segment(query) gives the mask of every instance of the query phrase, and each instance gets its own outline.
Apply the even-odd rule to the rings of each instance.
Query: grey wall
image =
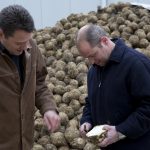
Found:
[[[71,14],[72,13],[87,13],[91,11],[96,11],[98,6],[102,6],[103,7],[106,5],[108,5],[115,2],[116,3],[120,1],[125,2],[134,2],[148,4],[150,3],[149,0],[0,0],[0,10],[4,7],[5,7],[12,4],[19,4],[23,6],[30,12],[34,19],[36,28],[39,29],[47,27],[53,26],[57,23],[56,22],[63,18],[65,18]]]
[[[130,3],[134,2],[132,3],[137,3],[150,4],[150,0],[105,0],[107,1],[107,5],[108,5],[112,3],[123,2],[132,2]]]
[[[30,12],[34,19],[36,28],[39,29],[49,26],[53,26],[55,25],[57,21],[68,16],[72,13],[87,13],[90,11],[95,11],[97,10],[97,6],[100,5],[101,0],[0,0],[0,10],[4,7],[5,7],[12,4],[19,4],[23,6]]]

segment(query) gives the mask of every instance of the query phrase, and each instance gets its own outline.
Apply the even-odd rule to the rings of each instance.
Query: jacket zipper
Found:
[[[98,86],[100,89],[102,82],[102,77],[103,69],[105,68],[100,68],[99,75],[99,82]]]
[[[101,67],[103,68],[100,68],[99,75],[99,79],[100,79],[98,87],[101,88],[102,83],[103,79],[103,72],[105,67]],[[107,109],[107,105],[105,100],[104,102],[104,113],[107,119],[105,120],[107,120],[106,123],[107,124],[109,125],[110,123],[109,119],[108,121],[107,112],[108,112]]]
[[[99,83],[99,89],[101,86],[101,79]]]
[[[99,68],[99,81],[98,88],[103,88],[101,87],[102,85],[103,79],[103,75],[104,67],[100,67],[102,68]],[[107,113],[106,109],[107,111],[106,101],[103,101],[104,108],[104,112],[102,113],[106,114],[103,116],[108,116],[106,115]],[[106,122],[108,124],[110,124],[108,118]],[[103,89],[100,90],[101,94],[100,94],[102,97],[102,91],[101,90]]]

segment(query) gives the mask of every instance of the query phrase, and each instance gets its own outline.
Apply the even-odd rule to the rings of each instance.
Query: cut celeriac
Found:
[[[86,136],[88,139],[90,141],[94,143],[98,143],[102,141],[106,136],[107,131],[103,129],[103,125],[101,125],[93,127],[93,129],[89,131],[86,135]]]

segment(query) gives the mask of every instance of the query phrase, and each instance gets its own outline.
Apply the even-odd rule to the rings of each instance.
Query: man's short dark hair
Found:
[[[3,8],[0,13],[0,27],[4,33],[5,37],[13,36],[13,33],[17,30],[23,30],[30,33],[30,32],[34,31],[35,27],[34,26],[34,22],[32,17],[28,11],[23,7],[19,5],[10,5],[10,6]]]

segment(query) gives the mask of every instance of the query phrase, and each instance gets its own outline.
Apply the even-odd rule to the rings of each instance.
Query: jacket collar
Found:
[[[124,53],[126,46],[123,41],[122,39],[118,38],[113,38],[115,39],[111,39],[115,44],[115,45],[114,49],[113,49],[108,61],[109,62],[105,65],[107,65],[112,62],[115,62],[120,63]],[[102,67],[95,64],[93,64],[94,67],[98,67],[102,68],[105,66]]]
[[[9,53],[7,49],[1,44],[1,41],[0,43],[0,53],[2,53],[6,52],[7,53],[8,52]]]
[[[112,40],[115,44],[115,46],[110,56],[109,61],[114,61],[119,63],[121,60],[125,50],[125,46],[126,47],[122,39],[116,38],[112,39]]]

